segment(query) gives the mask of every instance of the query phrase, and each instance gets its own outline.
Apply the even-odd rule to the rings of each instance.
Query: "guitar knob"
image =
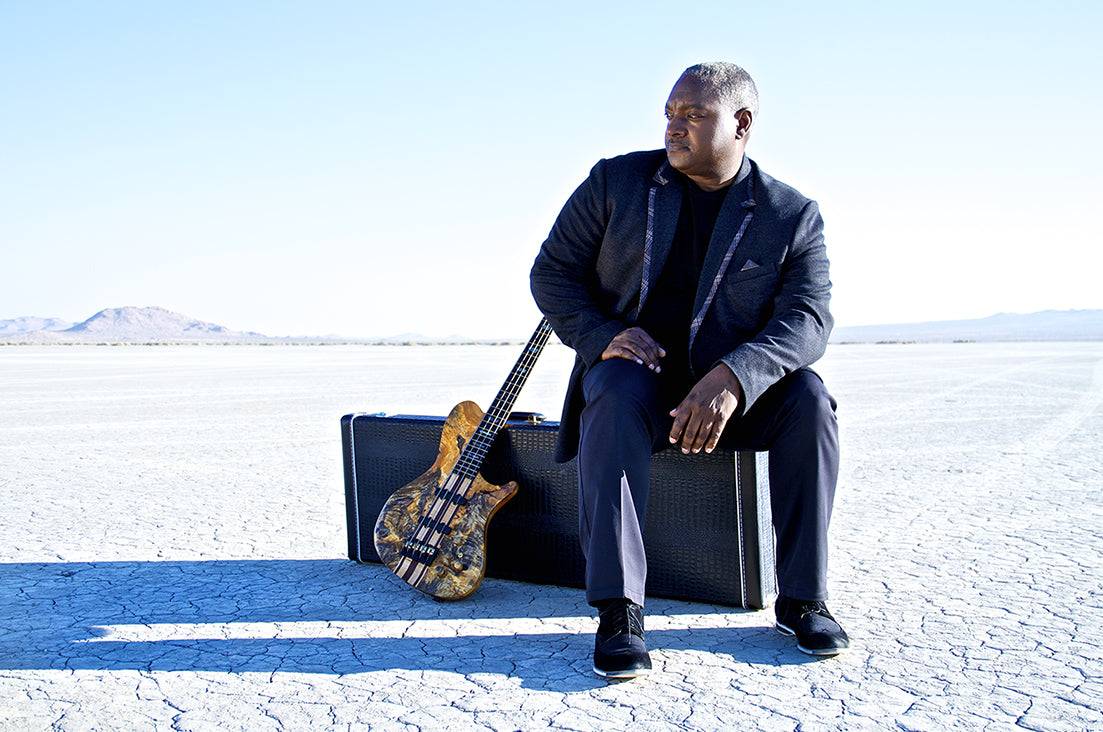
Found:
[[[451,570],[458,573],[467,570],[469,566],[469,564],[463,554],[458,553],[451,556],[448,563]]]

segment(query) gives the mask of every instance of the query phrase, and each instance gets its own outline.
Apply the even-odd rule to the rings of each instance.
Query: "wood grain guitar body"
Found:
[[[468,597],[478,588],[485,574],[486,536],[489,519],[519,490],[516,481],[494,487],[477,472],[456,469],[457,463],[485,415],[474,402],[466,401],[454,407],[444,423],[438,456],[432,466],[421,476],[395,492],[385,504],[375,525],[374,542],[379,557],[395,574],[417,589],[439,599],[456,600]]]

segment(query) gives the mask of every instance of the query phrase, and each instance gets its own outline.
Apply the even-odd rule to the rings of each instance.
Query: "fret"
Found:
[[[551,329],[546,319],[542,319],[488,410],[485,414],[474,434],[465,447],[457,463],[457,468],[462,469],[465,475],[469,470],[472,476],[477,472],[495,437],[507,420],[510,412],[537,359],[541,353],[551,333]]]
[[[484,570],[482,550],[470,544],[485,536],[486,524],[496,506],[509,499],[518,490],[515,482],[494,488],[486,484],[478,472],[486,455],[506,421],[517,398],[552,331],[547,320],[542,319],[492,403],[473,432],[467,435],[470,425],[457,407],[455,424],[446,421],[445,430],[452,424],[459,436],[466,436],[466,442],[451,470],[443,481],[428,474],[401,489],[386,503],[377,521],[375,543],[377,552],[386,565],[408,584],[441,599],[462,599],[475,590],[482,578]],[[421,500],[427,489],[433,491],[428,504],[414,525],[409,524],[411,500]],[[442,437],[442,458],[445,449]],[[431,483],[420,483],[427,478]]]

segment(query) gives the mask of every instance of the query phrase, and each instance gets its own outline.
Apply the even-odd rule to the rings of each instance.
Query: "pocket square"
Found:
[[[740,271],[743,272],[755,269],[761,266],[752,260],[747,260],[745,264],[741,267]]]

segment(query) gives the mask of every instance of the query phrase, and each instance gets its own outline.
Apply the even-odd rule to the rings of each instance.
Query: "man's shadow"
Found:
[[[337,559],[276,560],[140,562],[12,563],[0,565],[0,670],[54,669],[320,673],[337,675],[385,671],[434,671],[501,674],[519,678],[525,687],[558,691],[584,690],[605,684],[589,672],[595,623],[579,589],[488,579],[472,597],[460,602],[441,603],[406,586],[382,566]],[[772,629],[772,614],[763,613],[762,623],[752,627],[703,627],[648,630],[650,648],[675,651],[690,650],[730,655],[735,663],[778,665],[808,660]],[[677,615],[729,612],[733,609],[657,598],[648,600],[648,614]]]

